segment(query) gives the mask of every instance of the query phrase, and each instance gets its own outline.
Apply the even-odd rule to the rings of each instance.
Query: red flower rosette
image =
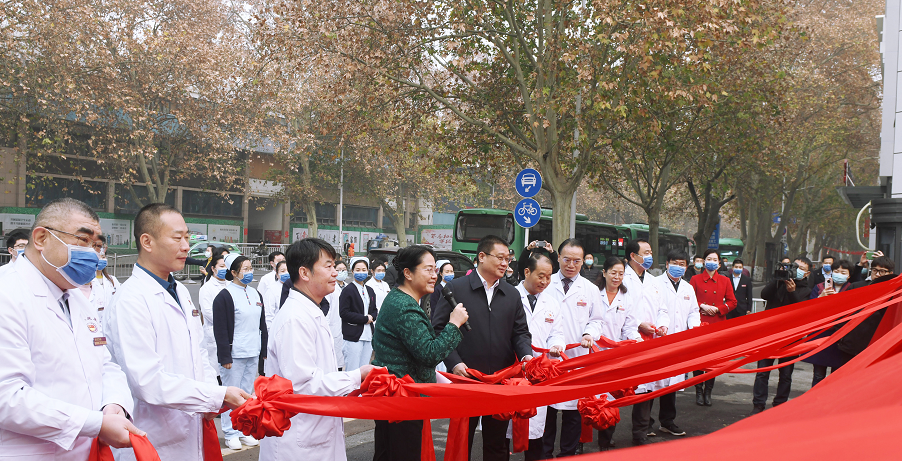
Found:
[[[557,367],[560,361],[551,360],[547,355],[543,354],[541,356],[531,359],[524,364],[524,376],[530,383],[535,384],[541,383],[563,374]]]
[[[620,420],[620,415],[619,408],[614,407],[610,407],[606,395],[602,395],[600,398],[594,397],[578,399],[578,409],[584,425],[589,425],[598,430],[603,430],[611,427],[617,424]]]
[[[274,436],[279,437],[291,427],[290,418],[298,413],[277,408],[270,401],[275,400],[284,395],[293,395],[292,381],[276,375],[270,377],[258,377],[254,384],[256,398],[248,400],[230,414],[232,421],[233,427],[246,435],[251,435],[258,440],[267,437]]]
[[[635,395],[635,391],[637,390],[637,386],[627,388],[618,390],[610,392],[610,393],[615,399],[619,399]]]

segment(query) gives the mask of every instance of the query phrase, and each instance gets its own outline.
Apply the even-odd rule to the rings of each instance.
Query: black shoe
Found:
[[[633,439],[632,444],[632,446],[639,446],[648,445],[650,442],[646,439]]]
[[[651,429],[649,429],[646,435],[648,436],[646,437],[654,437],[658,435]]]
[[[576,449],[575,454],[576,455],[580,455],[584,453],[584,445],[583,443],[579,443]]]
[[[599,451],[605,451],[613,449],[616,447],[614,442],[612,441],[608,443],[606,443],[599,441],[598,445]]]
[[[704,406],[712,406],[711,393],[712,395],[712,389],[706,389],[704,393]]]
[[[751,415],[754,415],[762,412],[766,409],[765,408],[764,406],[755,405],[752,410]]]
[[[664,425],[660,426],[660,430],[665,433],[668,433],[675,436],[683,436],[687,433],[674,424],[669,425]]]
[[[705,402],[703,398],[703,391],[698,387],[696,387],[696,404],[699,406],[704,406]]]

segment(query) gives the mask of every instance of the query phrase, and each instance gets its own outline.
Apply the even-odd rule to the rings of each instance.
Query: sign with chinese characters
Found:
[[[240,243],[241,230],[240,226],[209,224],[207,234],[210,241],[219,241],[229,243]]]
[[[101,229],[107,240],[107,245],[110,247],[128,247],[131,242],[131,220],[125,220],[101,218],[100,221]]]
[[[31,228],[35,219],[35,215],[29,214],[10,214],[4,213],[0,215],[0,222],[2,222],[2,230],[4,234],[8,234],[12,231],[20,228],[27,229]]]
[[[450,250],[452,247],[452,242],[453,234],[452,229],[424,229],[421,233],[421,243],[431,245],[437,249]]]

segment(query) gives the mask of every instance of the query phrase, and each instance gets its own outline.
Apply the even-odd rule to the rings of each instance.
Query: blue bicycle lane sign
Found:
[[[538,202],[531,198],[526,198],[517,203],[514,212],[514,217],[517,224],[524,228],[530,228],[536,225],[541,217],[541,210]]]

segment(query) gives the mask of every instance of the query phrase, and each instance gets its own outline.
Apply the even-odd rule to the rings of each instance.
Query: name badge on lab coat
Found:
[[[92,333],[94,333],[98,331],[98,327],[97,320],[98,319],[90,318],[91,317],[87,318],[87,326],[88,330]]]
[[[199,317],[200,314],[198,309],[193,309],[192,312],[192,316],[195,317]]]
[[[105,337],[96,337],[93,339],[94,345],[95,346],[100,346],[107,345],[107,341]]]
[[[554,315],[552,312],[548,312],[545,317],[545,322],[548,323],[553,323],[554,321]]]
[[[587,303],[585,301],[581,300],[577,302],[577,306],[580,307],[586,307],[587,305]]]

